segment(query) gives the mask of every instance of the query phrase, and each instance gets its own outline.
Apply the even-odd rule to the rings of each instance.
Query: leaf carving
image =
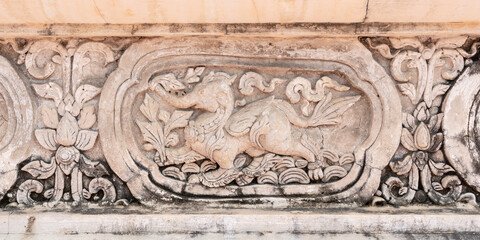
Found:
[[[176,91],[185,89],[186,87],[183,83],[177,80],[174,74],[170,73],[168,74],[166,74],[155,77],[152,81],[152,82],[160,84],[166,91]]]
[[[53,151],[55,151],[57,148],[56,131],[51,129],[37,129],[36,131],[35,129],[35,134],[36,138],[40,145],[46,149]]]
[[[176,128],[182,128],[187,126],[189,118],[190,118],[193,113],[193,111],[185,111],[175,110],[172,114],[168,123],[166,124],[165,129],[165,135],[167,135],[171,132],[170,131]]]
[[[416,151],[417,149],[415,145],[413,136],[406,128],[402,128],[401,141],[402,146],[406,148],[407,150],[412,151]]]
[[[445,163],[438,163],[430,160],[428,163],[433,174],[437,176],[442,176],[446,173],[450,172],[454,172],[454,169]]]
[[[96,139],[98,135],[98,132],[90,130],[80,130],[77,137],[75,144],[75,147],[80,150],[87,151],[85,150],[90,150],[94,146]]]
[[[165,143],[165,138],[164,133],[162,127],[159,122],[153,122],[149,123],[147,122],[137,121],[137,125],[138,125],[142,133],[144,141],[151,144],[157,151],[160,156],[162,163],[166,162]],[[147,147],[146,150],[148,151]]]
[[[75,101],[81,105],[82,105],[86,102],[92,99],[96,96],[101,92],[101,89],[91,85],[85,84],[83,85],[82,85],[76,90],[75,95]]]
[[[57,111],[56,110],[45,105],[43,106],[42,106],[40,110],[42,118],[42,120],[45,126],[49,128],[53,128],[53,129],[57,128],[59,122],[58,117]]]
[[[56,168],[56,164],[54,160],[52,159],[49,163],[39,160],[33,161],[29,163],[22,168],[22,171],[28,172],[30,174],[35,178],[38,179],[46,179],[52,176],[55,172]]]
[[[37,95],[46,99],[53,99],[57,108],[62,100],[63,96],[62,88],[57,84],[53,82],[48,82],[50,83],[40,84],[32,84],[33,87]]]
[[[391,161],[389,164],[389,165],[393,172],[397,173],[397,175],[404,175],[410,172],[411,168],[412,168],[413,162],[411,155],[407,155],[401,160],[395,161]]]
[[[95,123],[96,122],[95,107],[93,106],[86,106],[81,110],[78,122],[79,127],[82,129],[88,129],[92,127]]]
[[[416,97],[416,90],[414,85],[410,83],[403,83],[401,84],[397,84],[397,85],[399,89],[402,94],[407,96],[412,102],[414,102]]]
[[[354,104],[360,99],[360,96],[351,96],[339,98],[332,100],[332,96],[330,92],[323,102],[319,102],[315,108],[312,115],[309,120],[309,126],[328,125],[332,125],[336,124],[340,122],[340,118],[345,111],[346,111]]]
[[[446,84],[438,84],[434,86],[431,93],[431,99],[432,101],[437,97],[442,95],[446,93],[450,86]]]
[[[169,134],[166,139],[165,144],[166,147],[173,147],[177,145],[178,145],[179,141],[179,137],[177,133],[173,132]]]
[[[156,120],[157,114],[159,110],[159,108],[157,104],[153,98],[148,94],[146,94],[144,100],[143,104],[140,106],[140,110],[145,117],[151,122],[157,121]]]
[[[160,108],[158,115],[158,119],[165,123],[167,123],[170,119],[170,113],[168,111],[162,110]]]
[[[184,79],[184,82],[190,83],[194,83],[199,82],[201,74],[202,74],[205,69],[205,67],[198,67],[194,68],[188,68],[187,72]]]

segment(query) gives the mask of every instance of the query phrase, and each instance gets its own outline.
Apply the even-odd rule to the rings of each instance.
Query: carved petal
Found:
[[[200,79],[200,77],[205,69],[205,67],[198,67],[194,68],[188,68],[187,72],[184,78],[184,82],[191,83],[195,83],[199,81]]]
[[[432,101],[437,97],[442,95],[445,94],[448,89],[449,89],[450,85],[444,84],[438,84],[434,86],[431,93],[431,99]]]
[[[418,149],[422,150],[426,150],[429,149],[430,145],[431,137],[429,130],[423,122],[420,122],[420,123],[415,131],[414,140],[415,145]]]
[[[340,166],[342,166],[353,163],[355,162],[355,158],[353,154],[345,154],[343,155],[342,155],[339,161]]]
[[[50,83],[42,84],[32,84],[33,87],[36,93],[41,97],[48,99],[53,99],[57,107],[62,100],[63,96],[62,89],[59,85],[53,82],[48,82]]]
[[[389,164],[389,165],[393,172],[394,172],[401,176],[406,174],[411,170],[413,163],[411,155],[410,154],[406,156],[401,160],[397,161],[391,161]]]
[[[158,119],[165,123],[169,121],[170,119],[170,113],[167,111],[163,110],[159,110],[158,117]]]
[[[186,87],[183,83],[177,80],[174,74],[170,73],[168,74],[166,74],[158,76],[151,80],[151,82],[155,83],[159,83],[166,91],[176,91],[185,89]]]
[[[56,131],[51,129],[39,129],[35,130],[35,135],[37,140],[40,144],[40,145],[46,149],[53,151],[55,151],[57,148]]]
[[[100,93],[101,89],[91,85],[85,84],[86,85],[82,85],[76,90],[75,95],[75,101],[81,105],[82,105],[86,102],[92,99],[97,95]]]
[[[50,177],[55,173],[56,165],[56,164],[53,158],[49,163],[45,162],[41,160],[33,161],[29,163],[22,168],[22,171],[25,171],[32,175],[34,178],[39,179],[46,179]]]
[[[413,135],[405,128],[403,128],[402,131],[401,138],[401,142],[402,146],[406,148],[407,150],[411,151],[415,151],[419,150],[415,147]]]
[[[443,140],[443,135],[442,133],[438,133],[432,137],[431,141],[431,145],[429,150],[432,152],[436,152],[437,151],[441,148]]]
[[[445,163],[438,163],[431,160],[428,163],[433,174],[437,176],[442,176],[446,173],[450,172],[454,172],[454,169]]]
[[[158,105],[152,97],[148,94],[146,94],[142,105],[140,106],[140,110],[145,117],[151,122],[152,122],[156,121],[158,110],[159,112],[159,107]],[[168,114],[168,112],[165,113]]]
[[[75,147],[80,150],[87,151],[85,150],[90,150],[94,146],[96,139],[98,135],[98,132],[90,130],[80,130],[78,134],[78,135],[77,139],[75,143]]]
[[[42,120],[43,122],[46,127],[55,129],[56,128],[57,128],[59,122],[58,117],[57,111],[56,110],[45,105],[41,107],[40,112],[41,110]]]
[[[86,106],[81,110],[79,119],[78,124],[81,129],[88,129],[92,127],[95,123],[96,122],[95,107],[93,106]]]
[[[190,118],[193,113],[193,111],[185,111],[175,110],[172,114],[170,118],[170,121],[166,124],[165,129],[165,133],[167,136],[170,132],[172,130],[176,128],[181,128],[187,126],[189,118]]]
[[[443,118],[444,113],[441,113],[431,116],[430,121],[429,119],[428,127],[431,131],[432,132],[438,132],[441,126]]]
[[[77,138],[79,128],[76,120],[71,114],[67,112],[61,119],[57,129],[57,142],[62,145],[65,146],[72,146],[75,142]]]
[[[413,131],[417,125],[416,120],[414,116],[410,114],[405,114],[404,112],[403,117],[403,124],[405,128],[408,128],[408,130]]]

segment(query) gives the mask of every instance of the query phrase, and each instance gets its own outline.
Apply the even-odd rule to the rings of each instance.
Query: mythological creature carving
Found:
[[[180,127],[185,127],[185,146],[179,149],[168,149],[163,153],[165,146],[160,146],[160,166],[168,162],[178,164],[208,158],[219,165],[218,169],[200,174],[197,177],[200,182],[209,187],[217,187],[226,185],[238,177],[242,166],[234,162],[240,154],[245,153],[254,158],[270,153],[295,156],[305,159],[311,166],[309,175],[315,180],[323,177],[322,169],[327,166],[322,155],[322,148],[317,148],[306,142],[309,137],[304,128],[325,126],[339,123],[343,113],[359,100],[360,96],[350,96],[333,99],[331,93],[325,94],[326,88],[332,88],[343,91],[350,89],[327,77],[323,77],[316,82],[315,94],[311,94],[310,82],[306,79],[299,77],[289,83],[286,90],[287,96],[293,104],[300,100],[300,95],[294,96],[300,91],[306,99],[317,103],[311,116],[305,117],[298,114],[289,102],[272,96],[250,103],[235,112],[235,97],[232,85],[238,76],[212,71],[199,83],[194,86],[193,90],[181,96],[167,92],[175,86],[177,91],[186,89],[172,74],[161,75],[153,79],[150,83],[150,88],[164,101],[175,108],[186,109],[198,109],[200,114],[194,119],[188,120],[193,111],[175,111],[171,117]],[[168,134],[173,127],[164,117],[166,138],[163,143],[168,145],[171,138]],[[167,116],[164,111],[161,116]],[[143,128],[144,135],[147,130]],[[143,112],[153,111],[150,109]]]

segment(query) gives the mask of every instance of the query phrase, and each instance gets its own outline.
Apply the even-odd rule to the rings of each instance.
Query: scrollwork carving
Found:
[[[65,47],[60,40],[56,42],[45,40],[32,43],[26,53],[25,64],[27,70],[35,79],[44,80],[49,82],[38,84],[32,84],[34,92],[40,97],[53,102],[53,108],[48,102],[40,107],[40,114],[44,127],[39,128],[34,131],[37,142],[45,149],[53,152],[51,159],[47,160],[41,159],[32,160],[22,167],[22,171],[28,172],[34,179],[28,180],[20,184],[16,197],[17,203],[25,205],[30,205],[38,203],[29,195],[32,191],[38,194],[43,193],[43,197],[49,200],[49,205],[53,206],[62,200],[67,201],[73,200],[73,204],[78,204],[96,194],[101,190],[103,196],[101,200],[112,202],[116,201],[116,194],[113,184],[104,177],[110,174],[102,163],[98,161],[91,160],[83,153],[94,148],[99,132],[93,128],[96,123],[95,105],[88,103],[100,94],[101,88],[90,84],[82,83],[87,80],[83,71],[85,66],[94,61],[102,63],[102,67],[115,60],[114,53],[106,44],[97,42],[88,42],[80,44],[77,40],[69,40]],[[57,65],[60,66],[61,86],[53,80],[48,80],[57,70]],[[44,180],[54,178],[53,188],[46,189],[40,180]],[[90,179],[88,189],[83,186],[85,178]],[[102,53],[99,60],[94,53]],[[43,66],[38,65],[43,61]],[[69,185],[65,182],[69,180]]]
[[[450,204],[455,202],[464,201],[475,203],[474,195],[465,191],[459,178],[450,164],[446,160],[442,150],[444,143],[444,134],[441,128],[444,115],[441,111],[442,98],[450,88],[452,80],[456,79],[464,69],[465,64],[471,64],[470,58],[476,54],[477,43],[472,44],[471,53],[466,51],[461,47],[466,43],[467,37],[457,37],[423,42],[415,38],[407,38],[403,39],[389,38],[390,46],[386,44],[373,44],[371,39],[367,39],[368,44],[385,58],[390,60],[390,70],[401,93],[409,98],[414,107],[413,113],[403,113],[403,126],[401,138],[401,146],[389,165],[394,174],[385,178],[378,193],[389,203],[397,205],[405,205],[415,201],[426,201],[421,197],[424,193],[433,202],[439,204]],[[408,102],[403,109],[410,109]],[[396,49],[392,54],[391,48]]]

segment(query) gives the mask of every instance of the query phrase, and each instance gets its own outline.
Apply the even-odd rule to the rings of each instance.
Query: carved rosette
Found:
[[[373,59],[366,48],[356,41],[326,39],[315,44],[308,40],[282,41],[272,44],[266,39],[244,40],[211,39],[167,39],[143,41],[132,45],[120,59],[118,69],[110,75],[101,94],[99,109],[99,134],[103,151],[110,167],[128,186],[133,195],[143,202],[177,199],[220,201],[247,201],[269,197],[296,197],[298,201],[307,200],[363,203],[372,198],[380,183],[381,171],[388,163],[399,143],[401,132],[401,104],[392,80]],[[290,46],[299,46],[292,51]]]

